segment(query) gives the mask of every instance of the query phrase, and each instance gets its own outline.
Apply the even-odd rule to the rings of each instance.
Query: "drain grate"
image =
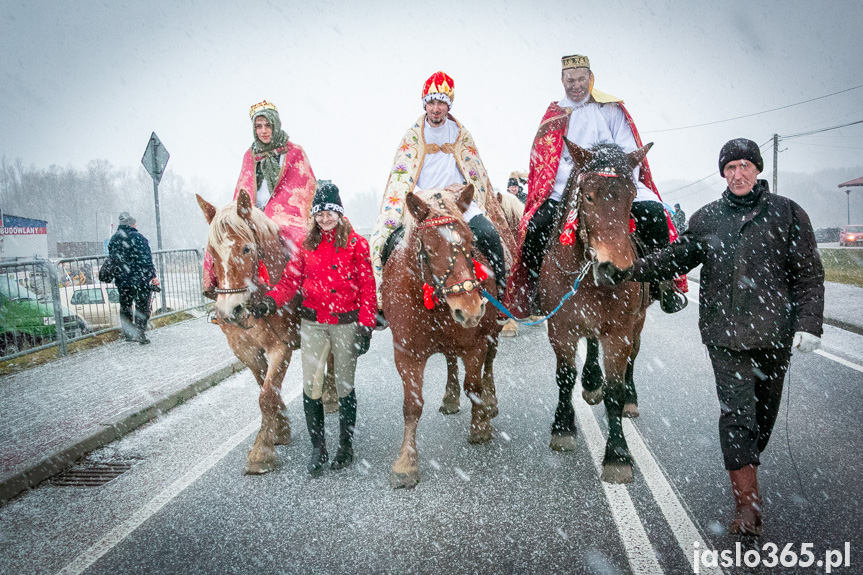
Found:
[[[89,487],[94,487],[104,485],[127,471],[133,466],[133,462],[90,462],[74,467],[64,472],[52,479],[51,483],[56,486]]]

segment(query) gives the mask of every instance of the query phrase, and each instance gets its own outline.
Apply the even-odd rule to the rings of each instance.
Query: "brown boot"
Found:
[[[757,477],[757,467],[751,464],[739,469],[729,471],[736,507],[735,517],[729,528],[729,534],[752,536],[760,536],[762,531],[762,524],[761,501],[758,488]]]

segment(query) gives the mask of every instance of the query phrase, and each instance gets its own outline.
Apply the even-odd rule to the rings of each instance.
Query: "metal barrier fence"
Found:
[[[107,258],[106,254],[85,257],[0,263],[0,359],[9,359],[58,345],[61,356],[67,353],[67,343],[120,328],[120,311],[118,290],[114,285],[101,283],[97,274]],[[154,293],[151,299],[151,319],[200,307],[207,303],[201,292],[203,251],[194,249],[154,251],[153,258],[163,291]],[[57,330],[56,325],[62,325],[63,329]]]

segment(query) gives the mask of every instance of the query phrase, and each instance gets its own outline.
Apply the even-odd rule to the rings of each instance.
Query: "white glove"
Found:
[[[792,348],[798,348],[801,352],[808,353],[814,351],[821,347],[821,338],[807,332],[796,332],[793,339]]]

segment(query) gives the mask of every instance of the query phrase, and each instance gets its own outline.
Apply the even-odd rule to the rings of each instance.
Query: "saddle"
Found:
[[[403,225],[401,225],[392,232],[386,240],[381,255],[381,263],[382,267],[385,265],[388,259],[399,243],[403,241],[405,233],[405,229]]]

